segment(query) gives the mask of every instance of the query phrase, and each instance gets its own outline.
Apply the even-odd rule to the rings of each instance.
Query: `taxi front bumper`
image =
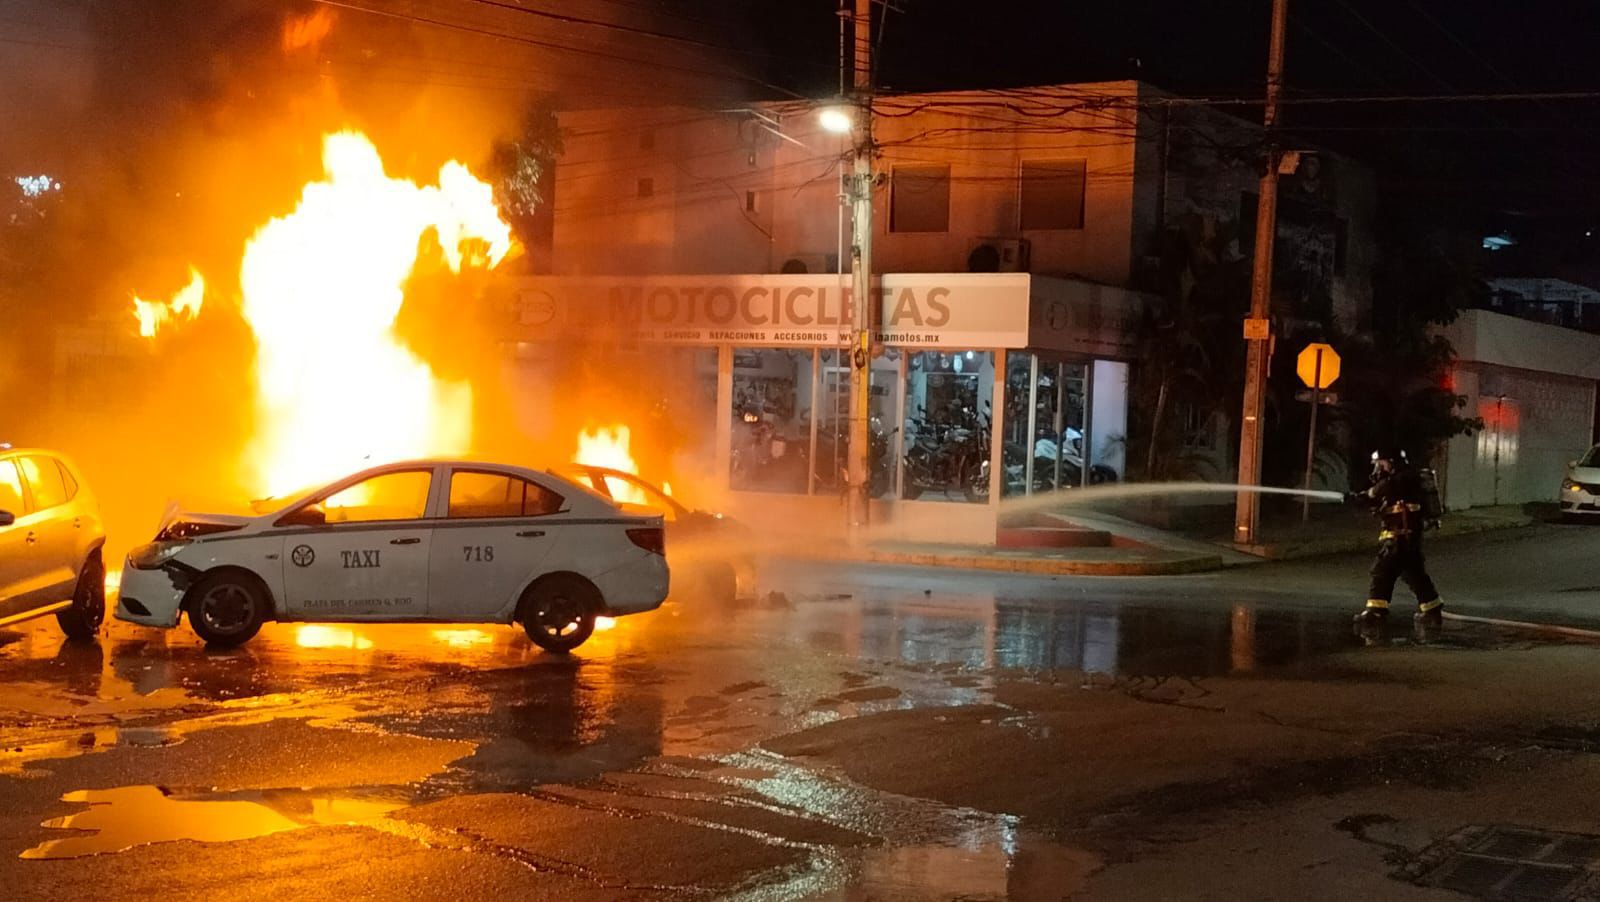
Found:
[[[186,587],[180,587],[178,578],[168,569],[138,570],[125,561],[115,615],[116,619],[148,626],[171,628],[179,625],[181,606]]]

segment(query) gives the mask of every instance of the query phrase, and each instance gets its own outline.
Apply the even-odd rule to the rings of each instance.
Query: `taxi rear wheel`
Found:
[[[192,630],[209,645],[231,647],[244,643],[258,632],[266,618],[266,600],[260,589],[253,581],[238,573],[224,572],[207,576],[193,587],[186,606]]]
[[[543,579],[529,589],[522,602],[520,620],[530,640],[544,650],[563,654],[571,651],[587,640],[593,632],[597,612],[601,606],[599,593],[592,584],[576,576],[557,575]]]

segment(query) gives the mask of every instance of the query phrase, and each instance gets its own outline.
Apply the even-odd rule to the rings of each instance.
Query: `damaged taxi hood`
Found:
[[[264,518],[237,515],[181,511],[174,505],[169,505],[157,530],[157,539],[187,539],[215,533],[238,531],[257,524]]]

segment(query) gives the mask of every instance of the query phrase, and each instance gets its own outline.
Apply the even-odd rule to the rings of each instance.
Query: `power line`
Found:
[[[465,0],[483,6],[527,15],[561,23],[599,28],[723,52],[774,59],[803,62],[814,67],[827,65],[813,59],[805,59],[756,49],[732,47],[668,32],[661,32],[626,24],[593,19],[524,6],[504,0]]]
[[[322,5],[469,33],[560,52],[564,52],[684,73],[707,79],[726,79],[730,77],[752,84],[797,96],[788,90],[734,70],[719,73],[658,60],[634,57],[592,48],[561,44],[462,23],[379,9],[341,0],[312,0]]]

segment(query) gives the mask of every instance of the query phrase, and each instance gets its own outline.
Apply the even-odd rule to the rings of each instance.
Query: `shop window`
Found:
[[[717,397],[718,351],[714,348],[657,346],[641,348],[636,358],[618,361],[618,371],[630,374],[639,384],[650,388],[650,402],[644,406],[626,405],[618,408],[618,422],[630,426],[632,454],[646,480],[655,484],[664,481],[691,486],[721,482],[715,474],[717,419],[720,408]]]
[[[991,406],[994,378],[994,356],[992,351],[967,350],[946,352],[930,351],[910,352],[905,385],[904,456],[901,477],[901,497],[921,500],[986,503],[989,499],[989,469]]]
[[[733,354],[730,466],[730,486],[737,490],[794,493],[806,493],[809,483],[809,461],[814,375],[814,354],[812,350],[735,348]]]
[[[1033,355],[1015,352],[1007,355],[1007,367],[1002,455],[1003,465],[1002,496],[1025,495],[1081,485],[1083,473],[1083,432],[1086,365],[1041,359]]]
[[[1084,201],[1086,174],[1086,166],[1084,160],[1070,161],[1027,161],[1022,164],[1020,204],[1021,214],[1021,229],[1026,230],[1074,230],[1084,228]]]
[[[841,494],[848,486],[850,415],[850,370],[848,353],[837,349],[827,349],[820,352],[821,370],[819,416],[816,441],[813,491],[817,494]],[[872,497],[886,497],[893,488],[898,401],[894,391],[898,383],[900,350],[890,347],[873,359],[869,372],[869,427],[871,439],[869,482]]]
[[[894,166],[892,177],[890,220],[890,232],[946,232],[949,227],[950,193],[950,167],[945,165]]]

